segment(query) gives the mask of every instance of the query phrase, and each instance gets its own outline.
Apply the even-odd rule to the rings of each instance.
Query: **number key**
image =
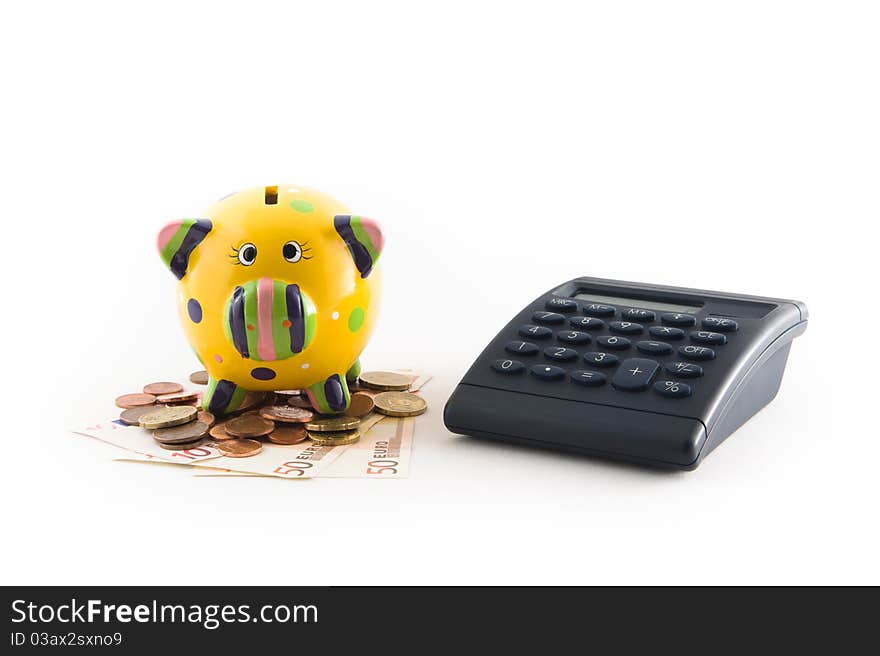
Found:
[[[556,334],[557,339],[561,342],[572,344],[588,344],[591,340],[591,336],[587,333],[579,331],[558,331]]]
[[[578,357],[578,353],[572,349],[564,347],[552,346],[554,347],[548,347],[544,349],[544,355],[551,359],[564,362],[573,360]]]
[[[532,320],[538,323],[557,324],[564,322],[564,316],[558,313],[546,311],[535,311],[532,316]]]
[[[569,323],[573,328],[581,330],[594,330],[602,328],[604,326],[604,322],[600,319],[589,317],[575,317],[570,319]]]
[[[521,326],[518,331],[520,335],[527,338],[544,339],[549,338],[552,334],[551,329],[543,326],[539,326],[531,324],[526,324]]]
[[[628,334],[630,335],[641,334],[643,330],[643,326],[641,324],[628,321],[614,321],[609,324],[609,329],[613,332],[621,334]]]
[[[539,351],[538,346],[532,343],[523,341],[514,341],[506,343],[505,350],[513,354],[528,355],[533,355]]]
[[[605,368],[614,366],[620,361],[617,355],[605,352],[587,352],[583,355],[585,363],[600,367]]]
[[[616,336],[602,336],[597,338],[597,344],[601,347],[613,350],[625,350],[630,347],[631,342],[627,338]]]
[[[493,362],[492,367],[495,371],[504,374],[516,374],[520,373],[524,370],[525,366],[522,362],[508,359],[498,359]]]

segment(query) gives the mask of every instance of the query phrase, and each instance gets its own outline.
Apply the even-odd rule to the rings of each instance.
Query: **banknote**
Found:
[[[364,434],[358,442],[347,447],[331,465],[320,473],[321,477],[353,478],[357,477],[376,478],[404,478],[408,476],[415,422],[415,418],[398,418],[386,417]]]

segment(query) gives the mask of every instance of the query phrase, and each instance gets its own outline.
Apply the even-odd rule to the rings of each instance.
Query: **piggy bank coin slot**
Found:
[[[276,205],[278,202],[278,186],[277,185],[273,186],[265,186],[265,205]]]

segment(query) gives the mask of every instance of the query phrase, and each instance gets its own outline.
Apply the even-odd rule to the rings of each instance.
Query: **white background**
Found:
[[[764,2],[242,3],[16,3],[6,8],[0,29],[3,287],[2,527],[0,578],[5,583],[449,584],[454,583],[877,583],[878,386],[876,262],[880,136],[878,13],[873,2]],[[188,469],[111,462],[104,446],[67,430],[114,413],[112,399],[151,380],[185,376],[197,367],[176,320],[173,279],[154,253],[155,231],[171,218],[199,215],[215,199],[239,188],[278,183],[315,186],[382,222],[387,238],[383,315],[364,359],[367,368],[424,367],[437,375],[426,390],[431,410],[418,421],[411,478],[399,481],[194,478]],[[691,473],[661,473],[583,458],[480,442],[451,435],[441,425],[442,406],[466,368],[513,313],[542,292],[578,274],[801,299],[811,308],[810,329],[795,342],[779,397]]]

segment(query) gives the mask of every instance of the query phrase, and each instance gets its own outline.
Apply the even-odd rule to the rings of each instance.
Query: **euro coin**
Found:
[[[223,440],[236,439],[235,437],[227,433],[225,429],[225,423],[221,423],[214,426],[209,430],[209,433],[212,438],[216,440]]]
[[[153,436],[156,441],[166,444],[175,444],[192,442],[204,438],[208,431],[208,427],[205,423],[198,421],[194,421],[182,425],[158,429],[153,431]]]
[[[190,374],[189,379],[193,384],[202,385],[208,385],[209,376],[207,371],[197,371]]]
[[[169,404],[173,405],[187,403],[191,402],[196,400],[198,396],[196,392],[187,392],[180,391],[171,393],[161,394],[156,397],[158,403]]]
[[[400,417],[410,417],[420,415],[426,411],[427,405],[423,398],[414,394],[406,392],[384,392],[374,397],[375,409],[376,411],[389,416]]]
[[[268,406],[260,409],[259,413],[262,417],[273,421],[293,423],[303,423],[313,419],[314,413],[307,409],[285,405],[280,405],[276,406]]]
[[[172,406],[168,407],[157,408],[154,412],[143,415],[139,420],[139,425],[143,428],[151,430],[170,427],[185,424],[195,420],[197,416],[198,412],[193,406]]]
[[[275,444],[286,445],[292,445],[297,444],[303,441],[308,437],[308,433],[304,427],[296,425],[282,425],[275,428],[267,437],[269,441]]]
[[[202,446],[207,444],[207,440],[203,439],[199,439],[192,442],[186,443],[167,443],[157,442],[160,447],[167,450],[175,451],[186,450]]]
[[[135,393],[131,394],[127,394],[117,397],[115,401],[116,406],[125,409],[141,406],[148,406],[156,403],[156,396],[151,394],[143,393]]]
[[[394,391],[407,390],[411,383],[411,378],[405,375],[388,372],[364,372],[359,377],[360,382],[371,388],[384,391]]]
[[[211,412],[199,410],[197,414],[197,421],[200,421],[206,424],[209,428],[213,427],[216,422],[215,416]]]
[[[240,407],[231,414],[242,414],[258,407],[263,404],[267,397],[267,393],[253,392],[247,392]]]
[[[120,420],[127,425],[132,426],[139,425],[139,420],[142,416],[153,412],[157,409],[155,405],[147,405],[145,406],[139,406],[123,410],[120,416]]]
[[[222,441],[217,444],[218,449],[225,455],[231,457],[248,457],[256,455],[262,451],[262,446],[260,442],[250,439],[234,439],[230,440]]]
[[[374,405],[373,398],[369,395],[362,392],[359,392],[351,395],[349,408],[346,414],[355,417],[363,417],[372,412]]]
[[[181,392],[183,389],[182,385],[172,382],[157,382],[146,385],[143,389],[144,394],[152,394],[156,396]]]
[[[308,435],[310,440],[315,444],[319,446],[340,446],[354,443],[360,438],[360,433],[356,428],[355,430],[324,432],[309,432]]]
[[[304,396],[293,396],[287,398],[287,404],[293,407],[303,408],[309,410],[313,409],[311,403],[308,397]]]
[[[256,414],[247,414],[228,420],[225,424],[225,429],[228,434],[238,438],[251,438],[263,436],[269,434],[275,427],[275,423]]]
[[[357,428],[360,423],[360,419],[356,417],[346,416],[332,416],[330,417],[323,417],[317,418],[305,423],[305,428],[310,432],[331,432],[348,431]]]

